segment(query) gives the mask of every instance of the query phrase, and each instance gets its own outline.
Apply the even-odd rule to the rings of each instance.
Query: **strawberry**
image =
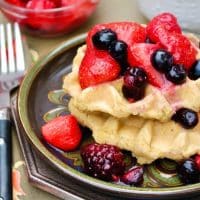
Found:
[[[196,154],[194,158],[195,163],[199,171],[200,169],[200,154]]]
[[[16,6],[23,7],[25,7],[25,2],[26,4],[25,0],[6,0],[7,2],[12,4]]]
[[[128,46],[130,46],[135,43],[140,43],[145,41],[146,37],[146,29],[139,24],[134,22],[114,22],[116,23],[99,24],[93,27],[89,33],[87,39],[87,45],[92,48],[93,46],[91,38],[96,32],[106,28],[110,29],[115,32],[117,33],[118,39],[119,40],[121,40],[127,43]]]
[[[116,79],[119,76],[120,72],[120,67],[118,63],[105,51],[102,51],[87,49],[85,56],[82,61],[79,71],[79,81],[82,89],[86,88],[90,86],[93,86],[97,84],[102,83]]]
[[[26,8],[31,9],[39,10],[44,9],[51,9],[56,8],[56,6],[54,2],[50,0],[38,0],[40,1],[36,0],[31,0],[26,4]]]
[[[170,13],[163,13],[159,15],[158,15],[151,20],[147,26],[146,31],[147,29],[147,34],[150,39],[155,42],[159,42],[159,36],[161,36],[162,31],[166,30],[167,31],[170,33],[181,33],[181,29],[179,25],[178,24],[176,17]]]
[[[87,87],[108,81],[115,80],[119,75],[121,70],[119,64],[110,56],[108,52],[97,49],[93,44],[92,40],[92,36],[97,32],[101,30],[106,28],[110,29],[116,33],[119,40],[123,40],[125,42],[130,46],[137,42],[144,42],[146,38],[146,32],[145,28],[138,24],[133,22],[119,22],[117,23],[100,24],[93,27],[89,33],[86,41],[87,43],[87,50],[84,58],[81,64],[79,71],[79,78],[80,84],[83,89]]]
[[[67,115],[69,116],[60,116],[54,119],[42,126],[41,130],[44,138],[47,142],[53,146],[65,151],[69,151],[73,150],[77,148],[81,140],[82,136],[82,134],[77,121],[75,117],[71,115]]]
[[[139,43],[138,44],[134,44],[130,49],[129,53],[128,54],[128,60],[131,66],[137,66],[143,68],[147,74],[149,82],[153,85],[161,88],[164,84],[164,78],[152,65],[151,60],[151,56],[155,50],[159,49],[159,46],[155,44]]]
[[[162,36],[159,36],[159,41],[161,44],[163,46],[172,54],[174,58],[174,62],[177,64],[183,64],[186,69],[190,69],[190,68],[195,61],[196,61],[196,57],[197,51],[188,38],[183,35],[175,33],[168,34],[166,31],[162,33]]]

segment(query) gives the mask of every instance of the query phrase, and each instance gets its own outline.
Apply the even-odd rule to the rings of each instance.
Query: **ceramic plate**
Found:
[[[67,153],[54,148],[47,144],[42,138],[40,129],[43,124],[57,116],[69,113],[67,107],[70,97],[65,94],[62,89],[62,81],[64,76],[71,71],[72,60],[76,53],[78,47],[84,43],[85,39],[85,34],[83,34],[67,41],[48,55],[31,69],[29,71],[24,79],[19,91],[18,106],[19,115],[27,136],[33,145],[55,169],[60,171],[66,175],[71,177],[83,184],[89,186],[93,189],[97,189],[115,196],[128,197],[149,198],[154,199],[155,197],[164,198],[191,195],[200,191],[200,184],[196,184],[184,186],[183,185],[176,174],[176,163],[169,160],[158,160],[150,165],[144,166],[145,169],[144,180],[143,184],[139,187],[119,185],[102,181],[88,176],[83,171],[83,167],[80,155],[80,149]],[[84,133],[84,137],[81,146],[92,141],[91,133],[88,129],[83,129]],[[126,152],[126,163],[130,166],[136,161]]]

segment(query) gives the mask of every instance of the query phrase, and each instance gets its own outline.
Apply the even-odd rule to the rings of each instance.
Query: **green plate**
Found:
[[[44,158],[57,170],[61,171],[66,177],[76,179],[79,183],[97,190],[107,193],[114,196],[129,198],[133,197],[155,199],[156,197],[169,199],[169,197],[178,197],[196,194],[200,191],[200,184],[195,184],[183,186],[176,173],[176,163],[167,159],[158,160],[150,165],[144,166],[145,171],[143,184],[139,187],[128,186],[105,182],[88,176],[83,171],[83,166],[80,154],[80,148],[75,151],[67,153],[54,148],[46,143],[42,138],[40,129],[43,124],[57,116],[68,113],[67,105],[70,97],[63,92],[62,85],[63,76],[70,72],[73,58],[75,55],[78,47],[84,43],[86,35],[84,34],[69,40],[56,49],[29,70],[20,87],[18,101],[18,107],[19,115],[27,136],[33,145]],[[92,141],[91,133],[87,129],[83,129],[84,133],[84,137],[81,146]],[[127,165],[131,166],[134,161],[128,153],[126,153],[126,159]]]

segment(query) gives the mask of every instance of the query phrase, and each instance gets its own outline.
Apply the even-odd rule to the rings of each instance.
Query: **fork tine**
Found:
[[[14,23],[14,30],[16,46],[15,46],[17,50],[16,51],[16,67],[17,71],[24,71],[25,69],[25,59],[23,47],[23,43],[20,30],[19,25],[18,23]]]
[[[15,51],[13,36],[12,31],[13,33],[12,28],[12,27],[10,23],[9,22],[6,26],[7,36],[7,40],[8,56],[8,61],[9,73],[11,73],[15,72],[15,62],[14,49]]]
[[[5,29],[3,24],[1,24],[0,27],[0,38],[1,44],[0,53],[1,61],[1,65],[0,70],[1,68],[1,74],[5,74],[8,73],[7,57],[6,52],[6,40],[5,33]]]

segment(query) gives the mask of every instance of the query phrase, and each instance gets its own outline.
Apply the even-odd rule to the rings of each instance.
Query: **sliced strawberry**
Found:
[[[160,35],[159,38],[159,42],[173,55],[175,63],[178,64],[182,64],[187,69],[189,69],[196,60],[196,57],[197,51],[188,38],[183,35],[175,33],[169,34],[167,32],[163,32],[161,37]]]
[[[67,115],[69,116],[60,116],[56,118],[42,126],[41,131],[42,129],[42,134],[44,138],[47,142],[53,146],[65,151],[69,151],[73,150],[77,148],[81,140],[82,136],[82,134],[77,121],[75,117],[71,115]]]
[[[120,72],[120,67],[118,63],[105,51],[102,51],[87,49],[85,56],[82,61],[79,71],[79,81],[82,89],[92,86],[109,81],[115,80],[119,76]]]
[[[26,5],[27,8],[30,9],[40,10],[43,9],[51,9],[56,8],[56,6],[54,2],[50,0],[38,0],[40,1],[36,0],[30,0]]]
[[[130,46],[135,43],[141,43],[145,41],[146,37],[146,30],[144,27],[137,23],[133,22],[114,22],[116,23],[99,24],[93,27],[89,33],[87,39],[87,44],[91,49],[93,46],[92,41],[91,39],[94,34],[99,31],[106,28],[110,29],[115,32],[117,33],[118,39],[123,41],[127,43],[128,46]]]
[[[153,52],[160,48],[159,46],[155,44],[137,43],[131,47],[129,52],[128,55],[128,60],[131,66],[137,66],[143,68],[147,74],[149,82],[153,85],[157,87],[160,87],[164,86],[164,80],[165,82],[163,75],[160,73],[152,66],[151,61],[151,56]]]
[[[22,7],[26,7],[25,6],[26,1],[24,0],[6,0],[7,2],[16,6]]]
[[[179,25],[175,16],[170,13],[163,13],[159,15],[158,15],[151,20],[147,26],[146,31],[147,29],[147,34],[150,39],[155,42],[159,42],[159,36],[160,36],[162,31],[165,30],[169,31],[169,34],[174,33],[181,33],[181,29]]]

